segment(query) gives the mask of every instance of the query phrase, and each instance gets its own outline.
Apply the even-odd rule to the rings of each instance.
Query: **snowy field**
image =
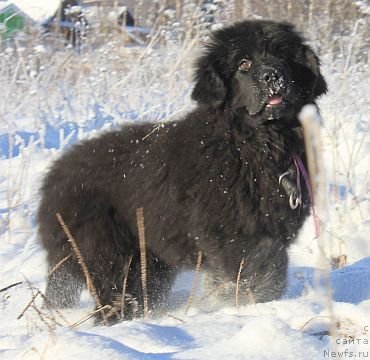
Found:
[[[185,314],[186,304],[194,273],[182,273],[173,290],[173,309],[167,314],[125,322],[110,327],[95,326],[92,319],[75,325],[93,310],[93,304],[88,294],[84,294],[80,308],[59,313],[45,311],[41,307],[47,272],[45,254],[38,242],[35,215],[39,200],[38,189],[49,166],[66,148],[77,141],[116,127],[125,122],[149,120],[154,122],[169,121],[193,106],[190,100],[191,84],[191,62],[196,54],[197,40],[189,39],[181,43],[170,39],[163,45],[140,47],[123,47],[118,38],[110,37],[105,45],[96,49],[86,48],[79,55],[72,49],[58,50],[37,40],[4,47],[0,55],[0,359],[129,359],[220,359],[224,360],[249,359],[291,359],[370,358],[370,219],[369,174],[370,128],[369,63],[361,57],[364,42],[356,36],[366,29],[366,21],[360,21],[339,45],[340,55],[321,50],[323,72],[329,84],[329,93],[318,102],[325,123],[322,132],[324,165],[327,177],[327,220],[322,229],[325,254],[321,253],[315,236],[312,218],[308,219],[296,243],[290,249],[289,284],[283,299],[265,304],[253,304],[236,309],[215,302],[199,290],[189,311]]]

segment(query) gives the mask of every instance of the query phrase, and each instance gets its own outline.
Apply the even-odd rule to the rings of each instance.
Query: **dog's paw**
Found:
[[[110,306],[106,307],[106,309],[99,312],[97,314],[95,317],[95,322],[98,326],[99,324],[106,325],[113,325],[119,322],[127,320],[131,320],[139,315],[139,303],[135,297],[130,294],[125,294],[124,303],[122,303],[122,296],[120,295],[115,297],[115,298]]]

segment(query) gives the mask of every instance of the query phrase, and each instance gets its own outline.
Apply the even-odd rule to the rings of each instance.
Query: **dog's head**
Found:
[[[320,64],[318,58],[313,51],[294,30],[292,25],[284,23],[277,23],[269,21],[246,21],[212,32],[210,42],[205,45],[204,53],[198,60],[196,64],[195,79],[196,84],[191,97],[197,101],[199,105],[211,108],[227,108],[233,111],[243,110],[259,122],[283,119],[295,119],[303,105],[314,102],[317,97],[327,92],[327,85],[320,71]]]

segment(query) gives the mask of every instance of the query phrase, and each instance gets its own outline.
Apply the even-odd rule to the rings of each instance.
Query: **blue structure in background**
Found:
[[[66,145],[69,145],[77,141],[77,132],[78,128],[76,124],[67,122],[62,124],[58,127],[53,127],[47,123],[43,136],[41,131],[34,132],[22,131],[17,131],[11,134],[6,133],[4,134],[0,134],[0,158],[16,157],[20,154],[21,148],[28,147],[31,141],[35,143],[38,148],[43,144],[43,147],[49,149],[56,149],[60,148],[60,132],[64,130],[64,138],[66,138],[73,132],[74,132]],[[43,141],[37,141],[41,139]]]
[[[3,158],[15,157],[20,154],[21,148],[29,146],[31,141],[36,144],[37,147],[42,147],[48,149],[59,149],[62,145],[60,142],[61,138],[59,134],[63,133],[63,140],[68,138],[68,142],[63,145],[67,147],[74,143],[78,140],[78,130],[81,129],[83,133],[88,133],[94,130],[99,129],[106,125],[113,126],[115,125],[113,116],[105,114],[99,105],[95,103],[94,108],[94,117],[89,121],[80,126],[73,122],[63,122],[57,126],[53,126],[47,122],[45,127],[34,132],[24,131],[20,130],[13,133],[0,133],[0,159]]]

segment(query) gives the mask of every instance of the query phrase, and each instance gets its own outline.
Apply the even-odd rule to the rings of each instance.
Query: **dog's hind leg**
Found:
[[[64,252],[59,253],[58,259],[56,256],[49,260],[50,267],[45,296],[44,306],[48,308],[71,308],[77,306],[79,303],[80,297],[84,282],[84,278],[79,265],[71,250],[69,253],[66,249],[68,245],[63,248]]]
[[[126,224],[118,215],[115,209],[101,206],[90,210],[86,217],[80,215],[76,221],[67,218],[65,221],[76,242],[89,273],[89,277],[96,291],[95,300],[97,295],[99,300],[96,304],[97,308],[101,305],[111,305],[110,310],[105,311],[109,323],[113,323],[123,319],[129,319],[143,315],[143,298],[139,240]],[[49,277],[46,293],[47,299],[45,306],[55,308],[72,307],[78,305],[82,288],[86,281],[85,277],[79,264],[64,233],[60,230],[57,240],[48,243],[50,270],[62,259],[72,253],[71,257],[53,271]],[[146,261],[147,269],[147,288],[149,307],[149,311],[164,307],[166,300],[177,272],[158,258],[148,248]],[[104,319],[103,313],[98,313],[97,320]],[[125,278],[127,287],[123,289]]]
[[[99,297],[98,305],[111,305],[122,291],[122,283],[129,259],[135,250],[130,233],[123,222],[117,222],[114,210],[103,206],[91,206],[85,217],[81,212],[78,217],[65,215],[65,222],[76,243],[83,260],[79,261],[68,240],[61,228],[54,228],[48,227],[49,222],[44,221],[41,234],[48,251],[49,275],[46,291],[45,306],[49,308],[66,308],[78,306],[83,285],[90,280],[96,290],[95,299]],[[87,279],[82,270],[81,262],[85,263],[88,271]],[[48,239],[45,234],[54,234]]]

